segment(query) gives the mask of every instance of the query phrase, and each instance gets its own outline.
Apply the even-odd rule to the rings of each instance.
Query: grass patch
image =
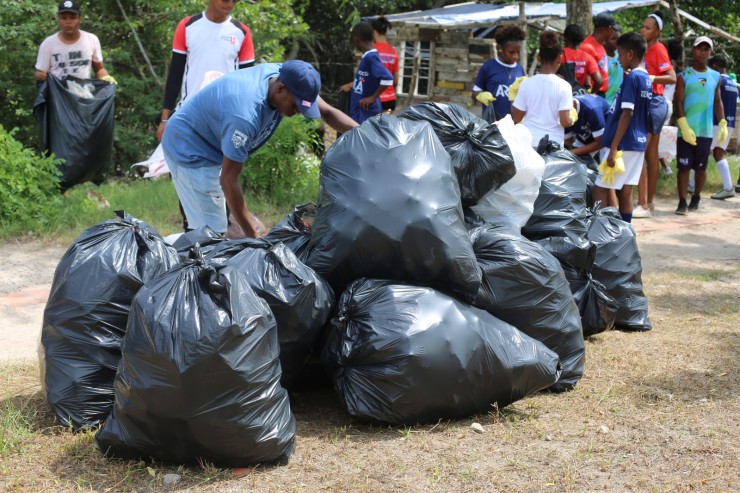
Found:
[[[33,217],[19,217],[10,224],[0,225],[0,240],[7,240],[14,237],[37,236],[47,241],[69,244],[84,230],[105,220],[114,219],[114,210],[124,210],[136,218],[145,221],[156,228],[162,236],[182,231],[182,221],[179,210],[177,194],[171,180],[165,178],[128,181],[111,181],[98,186],[91,183],[87,183],[74,187],[67,192],[55,214],[41,221]],[[316,200],[316,195],[305,190],[290,203],[278,203],[269,197],[251,194],[246,194],[247,203],[252,211],[259,216],[268,227],[281,220],[297,204]]]
[[[672,198],[677,197],[676,170],[676,161],[672,160],[669,164],[674,173],[670,175],[663,175],[659,178],[656,190],[656,196],[666,198]],[[723,183],[714,159],[710,154],[709,163],[707,169],[707,179],[704,188],[701,196],[710,195],[723,189]],[[736,155],[726,154],[730,168],[733,180],[737,179],[740,168],[740,156]]]

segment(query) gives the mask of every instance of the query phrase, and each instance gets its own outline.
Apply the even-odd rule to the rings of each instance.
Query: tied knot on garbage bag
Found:
[[[599,171],[602,175],[602,181],[607,185],[613,185],[616,179],[616,175],[621,174],[625,172],[625,167],[623,159],[623,151],[620,150],[616,153],[614,161],[614,166],[609,166],[607,159],[601,163],[598,168]]]

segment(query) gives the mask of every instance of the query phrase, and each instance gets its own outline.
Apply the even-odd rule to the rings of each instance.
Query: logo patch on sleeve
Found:
[[[246,134],[245,134],[238,130],[235,130],[231,140],[234,147],[238,149],[246,144],[248,139]]]

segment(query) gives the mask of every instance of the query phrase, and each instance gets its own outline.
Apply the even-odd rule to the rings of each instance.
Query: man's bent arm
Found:
[[[341,111],[325,102],[320,96],[318,100],[321,116],[324,121],[337,131],[344,133],[359,125],[357,122]]]
[[[250,212],[247,206],[243,193],[239,184],[239,176],[243,168],[243,164],[232,160],[224,156],[220,178],[220,184],[225,196],[226,202],[232,215],[244,232],[249,237],[255,237],[264,236],[267,232],[263,224],[254,216]]]

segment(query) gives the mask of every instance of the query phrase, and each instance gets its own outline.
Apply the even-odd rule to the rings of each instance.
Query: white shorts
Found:
[[[615,184],[605,185],[602,180],[603,175],[600,173],[596,180],[595,185],[602,188],[618,190],[622,189],[624,185],[636,186],[639,182],[640,177],[642,170],[644,155],[644,151],[623,151],[622,159],[624,160],[625,172],[615,176]],[[600,162],[605,161],[609,153],[609,148],[602,148],[600,152]]]
[[[728,132],[728,136],[724,143],[717,143],[717,139],[719,131],[719,126],[714,125],[713,130],[713,138],[710,149],[714,150],[713,149],[718,147],[724,150],[726,150],[732,135],[734,128],[730,127],[727,128]]]

